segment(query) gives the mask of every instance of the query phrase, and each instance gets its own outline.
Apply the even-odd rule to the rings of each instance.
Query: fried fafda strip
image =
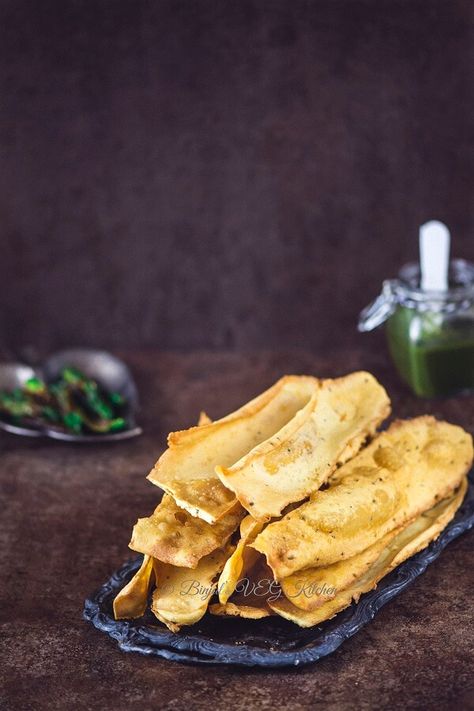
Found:
[[[236,502],[233,508],[212,525],[201,519],[193,516],[178,506],[170,495],[165,494],[162,500],[150,517],[138,519],[133,529],[132,536],[129,546],[132,550],[146,554],[171,565],[193,568],[197,566],[199,560],[214,550],[223,546],[237,528],[245,513],[241,506]]]
[[[191,625],[199,621],[206,612],[210,599],[214,593],[217,585],[216,580],[232,550],[230,546],[214,551],[200,560],[196,568],[192,569],[173,566],[154,560],[154,570],[156,581],[156,588],[153,593],[151,609],[155,616],[171,630],[177,632],[182,625]]]
[[[273,581],[272,574],[263,557],[258,555],[250,560],[246,560],[245,576],[236,581],[232,592],[232,599],[210,605],[209,610],[213,615],[224,616],[241,617],[247,619],[260,619],[274,614],[268,604],[268,600],[275,599],[272,595],[278,594],[280,587]],[[251,553],[251,549],[246,549]]]
[[[202,557],[225,544],[229,538],[238,526],[245,513],[242,507],[236,502],[233,508],[223,516],[213,525],[193,516],[177,505],[171,496],[164,494],[160,503],[150,517],[138,519],[133,529],[132,536],[129,546],[132,550],[146,554],[164,562],[173,565],[194,568]],[[199,426],[210,423],[211,419],[202,411],[199,418]]]
[[[115,619],[130,619],[137,618],[143,615],[146,609],[149,589],[153,574],[153,561],[149,556],[145,555],[142,563],[139,569],[132,578],[118,594],[115,598],[113,604],[114,615]]]
[[[221,606],[226,604],[229,598],[234,592],[238,582],[257,562],[260,556],[258,552],[249,546],[266,525],[266,521],[254,519],[251,515],[247,515],[241,522],[240,527],[240,537],[237,542],[235,550],[227,561],[221,574],[219,579],[218,588],[219,601]],[[297,505],[291,505],[285,512],[295,507]]]
[[[148,476],[149,480],[169,493],[180,507],[210,523],[214,523],[234,506],[236,501],[235,495],[220,480],[214,471],[217,464],[228,468],[256,446],[276,433],[304,407],[319,386],[319,380],[308,376],[285,376],[267,390],[234,412],[219,420],[178,432],[171,433],[168,438],[168,447]]]
[[[355,580],[360,579],[396,537],[400,534],[404,527],[399,527],[388,533],[366,549],[350,558],[341,560],[331,565],[304,569],[284,578],[280,582],[281,589],[286,598],[295,606],[305,611],[312,612],[334,598],[342,591],[353,585]]]
[[[224,605],[232,594],[243,572],[250,567],[256,561],[258,554],[255,550],[248,548],[248,544],[251,543],[264,527],[264,522],[255,520],[248,514],[242,521],[240,527],[240,538],[234,551],[230,557],[226,562],[219,579],[218,586],[219,602]]]
[[[219,461],[216,471],[223,484],[234,492],[241,503],[254,518],[268,520],[279,515],[289,503],[301,501],[324,484],[339,463],[345,462],[357,452],[368,437],[374,434],[377,427],[390,413],[390,401],[385,390],[370,373],[361,371],[333,380],[323,380],[320,387],[304,407],[279,431],[256,447],[230,467]]]
[[[350,605],[352,601],[357,602],[362,594],[374,589],[381,579],[404,561],[429,545],[431,541],[435,540],[452,519],[462,502],[467,490],[467,478],[464,476],[456,493],[419,516],[401,531],[383,550],[375,562],[359,577],[328,601],[312,610],[304,610],[294,604],[284,596],[266,603],[276,613],[302,627],[311,627],[331,618]],[[350,568],[352,561],[348,560],[346,564]]]
[[[393,423],[387,431],[379,435],[361,452],[337,471],[332,486],[325,490],[316,492],[309,501],[288,514],[279,521],[269,524],[251,545],[265,556],[278,581],[298,571],[310,567],[328,565],[361,552],[392,530],[403,525],[451,494],[459,485],[472,463],[473,453],[471,436],[459,427],[443,422],[439,422],[429,415],[413,419]]]
[[[197,426],[201,426],[205,425],[210,424],[212,423],[212,419],[209,417],[205,411],[201,411],[198,420]]]
[[[240,617],[246,619],[260,619],[273,615],[272,610],[264,603],[259,606],[255,606],[243,604],[237,604],[233,602],[228,602],[224,604],[218,603],[210,605],[209,609],[210,613],[217,616],[230,617]]]

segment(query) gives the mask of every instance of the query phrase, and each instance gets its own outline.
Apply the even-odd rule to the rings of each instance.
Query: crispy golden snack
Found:
[[[390,402],[385,390],[369,372],[356,372],[341,378],[321,381],[321,385],[302,409],[279,431],[256,447],[230,467],[219,461],[216,471],[223,484],[234,492],[241,503],[255,518],[267,520],[280,515],[283,509],[290,503],[302,500],[325,483],[338,464],[346,461],[358,451],[368,436],[373,435],[377,427],[390,413]]]
[[[273,615],[272,610],[263,602],[260,607],[256,606],[241,604],[236,604],[232,602],[228,602],[224,604],[218,603],[210,605],[209,608],[210,613],[217,616],[232,617],[239,617],[247,619],[260,619]]]
[[[205,411],[201,411],[199,417],[198,421],[197,426],[201,426],[205,425],[210,424],[212,423],[212,419],[209,417]]]
[[[280,430],[308,401],[320,384],[316,378],[301,376],[285,376],[266,391],[236,411],[219,420],[182,431],[171,433],[168,438],[168,447],[148,476],[149,480],[162,488],[173,497],[179,506],[210,523],[214,523],[235,505],[235,495],[219,479],[215,472],[216,465],[230,466],[256,446]]]
[[[233,508],[212,525],[201,519],[193,516],[186,511],[177,506],[172,497],[165,494],[162,500],[150,517],[138,519],[133,529],[132,536],[129,546],[132,550],[146,554],[168,564],[190,568],[195,568],[200,559],[214,550],[223,546],[237,528],[245,513],[241,506],[236,502]]]
[[[285,596],[292,604],[301,609],[310,612],[315,610],[323,605],[354,583],[358,579],[369,569],[391,542],[395,538],[400,534],[404,527],[399,527],[388,533],[365,550],[351,558],[341,560],[328,566],[309,568],[297,572],[280,581],[281,589]]]
[[[267,604],[268,600],[276,599],[273,595],[278,596],[280,589],[273,579],[272,574],[263,557],[250,549],[246,548],[244,554],[247,552],[255,554],[245,561],[245,577],[235,580],[232,591],[232,600],[224,603],[220,600],[217,604],[211,605],[209,609],[212,614],[222,616],[237,616],[248,619],[259,619],[274,614]]]
[[[368,569],[352,583],[336,594],[334,598],[317,607],[312,611],[304,611],[283,596],[267,603],[269,607],[278,614],[302,627],[311,627],[331,618],[354,601],[357,602],[362,594],[372,590],[382,578],[405,560],[424,548],[433,540],[435,540],[453,517],[461,504],[467,489],[467,480],[464,476],[456,493],[419,516],[394,537]],[[352,561],[348,560],[346,564],[350,567]],[[358,569],[355,563],[354,570]]]
[[[388,430],[377,437],[361,452],[337,471],[330,488],[315,493],[311,500],[265,528],[250,546],[264,554],[276,580],[281,580],[302,569],[332,564],[344,558],[349,558],[363,551],[394,529],[402,526],[451,494],[458,486],[472,464],[473,454],[471,436],[459,427],[425,416],[411,420],[394,422]]]
[[[173,631],[178,631],[180,626],[193,624],[200,620],[206,611],[210,600],[216,588],[216,580],[232,550],[230,546],[214,551],[201,559],[195,569],[177,567],[154,560],[154,569],[157,586],[153,593],[151,609],[155,616]]]
[[[139,569],[128,583],[118,594],[115,598],[113,604],[114,615],[115,619],[131,619],[139,617],[143,615],[146,609],[150,585],[153,572],[153,561],[149,556],[145,555],[142,563]]]
[[[226,614],[223,610],[229,598],[234,592],[238,583],[259,561],[263,557],[254,549],[249,547],[256,537],[263,529],[266,525],[266,521],[254,519],[251,515],[247,515],[241,522],[240,527],[240,538],[237,543],[235,550],[227,561],[220,576],[217,590],[219,598],[220,608],[219,614]],[[292,504],[285,511],[291,510],[297,507],[297,504]],[[271,570],[265,565],[266,569],[265,573],[271,575]]]
[[[360,452],[367,438],[374,436],[377,425],[390,413],[390,402],[384,388],[368,373],[360,372],[330,381],[304,376],[285,376],[261,395],[228,416],[214,422],[203,412],[196,427],[169,435],[168,447],[148,477],[167,492],[151,516],[137,520],[129,547],[145,554],[141,567],[113,602],[116,619],[138,617],[145,612],[152,579],[156,586],[152,596],[152,612],[173,631],[197,622],[205,613],[216,591],[220,602],[209,607],[212,614],[257,619],[276,613],[302,626],[313,626],[331,617],[374,586],[389,571],[432,541],[453,517],[466,491],[466,475],[473,458],[472,437],[460,428],[427,416],[393,424]],[[241,523],[239,541],[233,536]]]
[[[218,588],[219,602],[224,606],[232,594],[244,570],[247,569],[256,561],[258,554],[255,550],[248,548],[248,544],[252,542],[264,526],[264,522],[255,520],[248,514],[242,521],[240,525],[240,538],[234,551],[230,557],[226,562],[218,583]]]

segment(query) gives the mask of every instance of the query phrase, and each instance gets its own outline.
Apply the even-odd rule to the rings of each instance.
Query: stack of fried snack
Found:
[[[339,379],[323,380],[308,376],[287,376],[238,410],[215,422],[202,415],[198,426],[168,435],[168,447],[147,478],[166,492],[151,517],[137,520],[129,548],[145,555],[140,569],[114,600],[115,618],[137,618],[145,612],[151,592],[151,611],[173,631],[199,621],[209,607],[211,614],[258,619],[276,613],[306,628],[323,622],[376,586],[378,581],[396,566],[434,540],[453,517],[464,497],[473,456],[472,437],[459,427],[425,416],[393,423],[384,433],[376,430],[390,412],[390,401],[384,389],[369,372],[355,372]]]

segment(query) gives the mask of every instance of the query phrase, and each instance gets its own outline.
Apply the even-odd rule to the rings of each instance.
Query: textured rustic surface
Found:
[[[467,534],[454,542],[415,584],[382,610],[375,620],[333,655],[311,667],[293,671],[262,672],[188,666],[119,652],[116,643],[81,620],[83,599],[128,557],[127,545],[131,527],[138,516],[147,515],[156,504],[158,491],[143,478],[162,449],[166,431],[194,423],[202,407],[215,417],[240,404],[285,372],[337,375],[359,367],[371,369],[389,389],[396,414],[403,417],[428,412],[474,430],[474,397],[434,402],[415,400],[397,381],[386,362],[383,349],[371,356],[367,348],[321,353],[318,357],[302,351],[250,353],[246,355],[198,353],[188,355],[131,352],[127,359],[137,375],[143,401],[144,437],[114,446],[73,446],[50,442],[33,442],[0,433],[2,514],[0,556],[2,576],[0,608],[2,660],[0,666],[2,686],[1,708],[41,711],[61,709],[205,709],[324,709],[385,708],[422,709],[471,709],[474,696],[472,670],[474,649],[473,534]]]
[[[471,19],[474,7],[472,0],[40,0],[0,0],[0,116],[1,188],[0,331],[2,344],[15,349],[31,343],[45,350],[74,344],[172,348],[258,348],[286,343],[296,347],[324,347],[324,312],[330,308],[340,327],[332,332],[332,342],[342,343],[342,331],[379,289],[382,278],[394,275],[402,263],[415,257],[418,224],[436,216],[452,227],[456,255],[474,258],[470,130],[473,78]]]

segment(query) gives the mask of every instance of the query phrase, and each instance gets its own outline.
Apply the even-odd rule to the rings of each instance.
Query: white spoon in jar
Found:
[[[444,292],[448,290],[448,278],[450,247],[450,233],[446,225],[440,221],[432,220],[420,226],[419,237],[421,280],[420,286],[423,291],[433,291]]]

